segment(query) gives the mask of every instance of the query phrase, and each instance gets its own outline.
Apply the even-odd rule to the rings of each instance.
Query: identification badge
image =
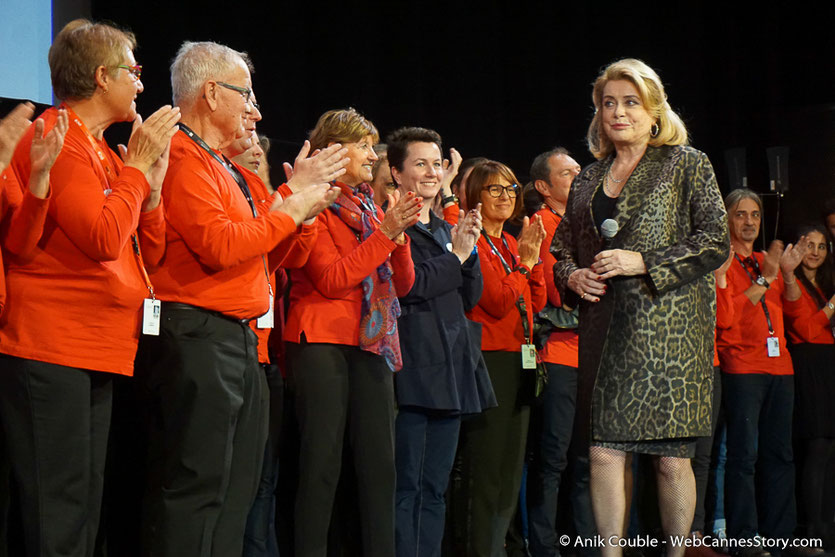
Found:
[[[521,344],[522,364],[522,369],[536,369],[537,365],[537,357],[535,345],[531,344]]]
[[[158,336],[160,331],[161,309],[161,301],[156,299],[144,298],[143,323],[142,333],[146,335]]]
[[[262,329],[270,329],[274,327],[274,298],[271,294],[269,297],[269,308],[267,312],[263,315],[257,318],[256,324],[257,328]]]
[[[767,337],[767,347],[768,357],[780,357],[780,352],[779,339],[776,337]]]

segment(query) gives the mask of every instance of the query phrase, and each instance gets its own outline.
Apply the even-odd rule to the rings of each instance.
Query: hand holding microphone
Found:
[[[605,280],[617,276],[632,276],[646,274],[647,270],[641,254],[633,251],[618,249],[605,249],[596,255],[590,269],[600,275],[600,280]],[[612,219],[606,219],[601,224],[600,231],[604,241],[604,246],[608,246],[618,231],[618,223]]]

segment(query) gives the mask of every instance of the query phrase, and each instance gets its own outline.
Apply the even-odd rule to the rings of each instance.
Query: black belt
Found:
[[[251,318],[241,319],[230,316],[217,311],[211,310],[188,304],[183,303],[162,301],[162,310],[183,310],[196,311],[217,317],[236,323],[245,325],[249,323]]]

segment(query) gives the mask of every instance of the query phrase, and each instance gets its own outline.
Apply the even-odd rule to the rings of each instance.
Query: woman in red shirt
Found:
[[[364,555],[389,557],[394,554],[394,496],[395,490],[393,373],[402,367],[397,327],[398,297],[407,295],[415,279],[409,240],[403,231],[417,222],[422,200],[411,192],[402,197],[389,194],[386,215],[374,202],[371,186],[373,164],[379,158],[372,149],[379,136],[373,124],[353,109],[330,111],[321,116],[310,136],[311,150],[322,149],[338,142],[345,147],[350,160],[336,185],[342,192],[332,206],[317,217],[318,239],[302,269],[291,270],[290,308],[284,335],[290,373],[295,383],[300,439],[299,481],[295,511],[295,541],[297,557],[325,556],[332,508],[340,470],[345,429],[349,431],[356,473]]]
[[[159,193],[167,166],[167,145],[175,132],[180,111],[166,106],[143,123],[137,114],[134,99],[144,89],[132,51],[136,44],[133,35],[107,25],[77,20],[67,24],[55,38],[48,55],[55,96],[63,100],[60,107],[47,110],[24,137],[10,164],[17,177],[29,175],[37,160],[29,158],[34,131],[52,129],[65,109],[70,119],[64,145],[53,166],[50,181],[51,197],[42,237],[29,258],[7,257],[7,300],[0,324],[0,408],[13,469],[20,491],[24,537],[28,555],[92,555],[99,521],[105,455],[110,422],[113,374],[131,375],[142,321],[143,298],[150,297],[139,248],[147,264],[155,265],[164,250],[164,223]],[[122,161],[107,145],[102,134],[111,123],[134,120],[134,128]]]
[[[823,517],[823,502],[835,500],[835,492],[827,491],[826,476],[835,472],[835,351],[835,281],[833,277],[833,265],[827,247],[826,231],[822,225],[814,224],[801,228],[800,236],[806,236],[807,252],[795,273],[802,295],[797,301],[784,303],[788,321],[787,333],[795,376],[795,396],[794,435],[802,447],[804,467],[799,477],[798,503],[804,512],[806,520],[806,537],[825,538],[827,522],[831,522],[831,517]]]
[[[482,324],[482,351],[499,405],[462,422],[461,449],[464,460],[464,474],[471,486],[469,527],[466,541],[472,555],[489,556],[501,553],[509,524],[515,510],[521,481],[523,460],[533,388],[525,388],[535,383],[536,359],[532,344],[533,315],[543,308],[547,299],[543,267],[539,260],[540,246],[546,234],[540,217],[525,218],[518,240],[503,230],[504,223],[520,211],[522,203],[518,181],[510,168],[499,162],[486,160],[475,165],[467,178],[465,211],[480,202],[483,226],[482,234],[477,244],[483,278],[483,293],[477,306],[467,314],[468,318]]]

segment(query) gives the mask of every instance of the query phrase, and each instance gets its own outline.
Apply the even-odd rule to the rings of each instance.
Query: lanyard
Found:
[[[765,300],[765,292],[760,299],[761,305],[765,314],[770,336],[775,336],[774,330],[768,309]],[[745,264],[738,254],[735,254],[735,258],[739,261],[743,269],[749,277],[752,284],[755,284],[756,280],[754,276],[750,272]],[[751,258],[758,276],[762,277],[761,271],[758,262],[752,253]]]
[[[525,303],[524,297],[521,293],[519,297],[516,301],[516,305],[521,317],[524,335],[527,344],[532,344],[531,326],[528,320],[528,315]],[[490,238],[483,229],[482,234],[489,246],[491,250],[499,259],[507,275],[512,274],[512,270],[502,255],[497,249]],[[514,265],[516,264],[515,259],[503,234],[502,235],[502,241],[505,248],[511,255]]]
[[[104,190],[105,197],[112,192],[111,184],[111,180],[115,179],[117,175],[111,156],[102,149],[101,144],[91,133],[84,123],[70,107],[64,103],[59,106],[67,111],[70,121],[77,125],[85,135],[98,158],[100,164],[104,172],[105,180],[107,186]],[[131,240],[136,258],[146,286],[150,293],[151,299],[155,299],[154,289],[144,264],[139,245],[138,235],[135,231],[131,236]]]
[[[244,177],[225,156],[221,157],[200,137],[187,126],[183,123],[179,123],[179,128],[192,140],[203,149],[226,170],[237,184],[242,192],[250,208],[254,218],[258,217],[257,212],[251,192]],[[268,286],[270,296],[273,298],[274,294],[266,261],[266,257],[262,254],[262,261]]]

